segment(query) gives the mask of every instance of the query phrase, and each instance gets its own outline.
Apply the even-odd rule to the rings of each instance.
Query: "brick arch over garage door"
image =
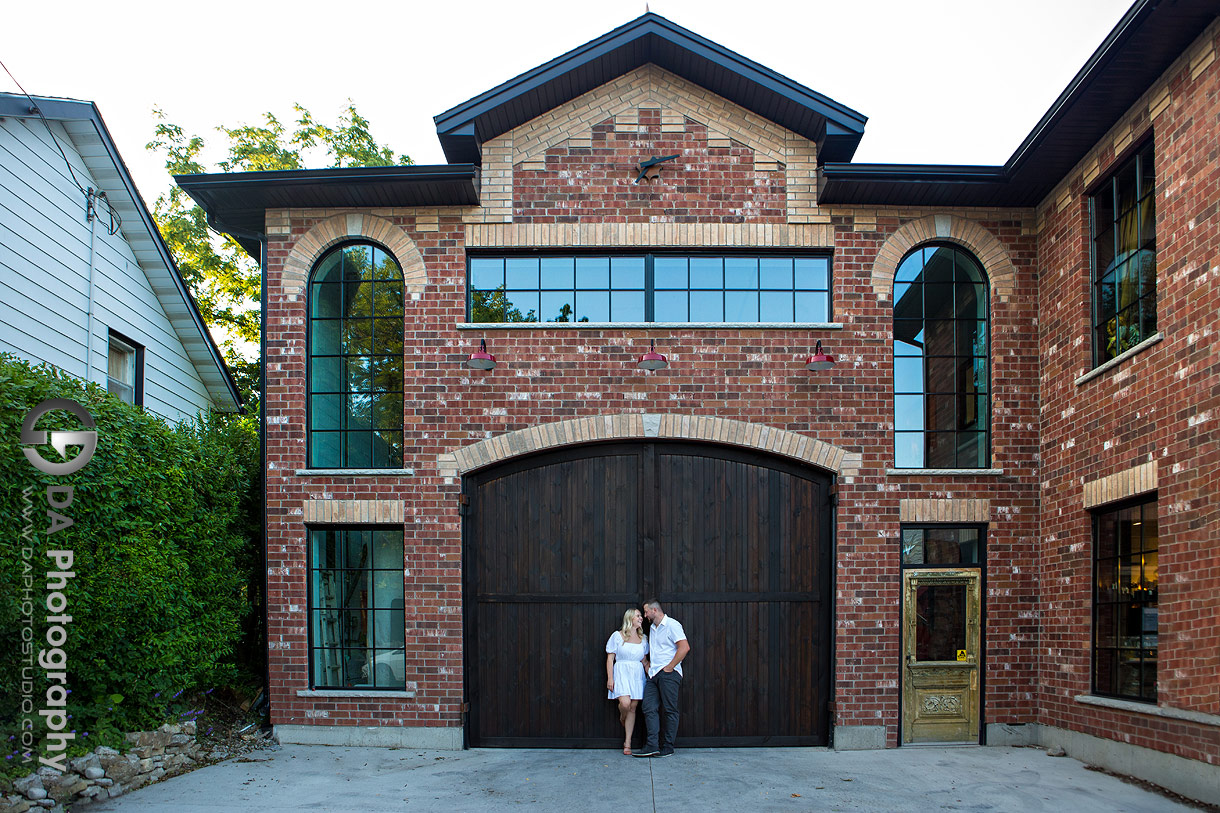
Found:
[[[615,710],[606,697],[605,643],[627,609],[654,595],[686,628],[692,650],[686,661],[679,746],[829,744],[829,700],[833,663],[830,645],[832,606],[831,474],[788,458],[739,447],[651,437],[639,440],[580,443],[485,464],[464,478],[463,559],[466,686],[471,746],[611,747],[623,741]]]
[[[575,444],[602,441],[652,438],[703,441],[750,449],[787,458],[841,475],[850,476],[858,473],[862,460],[860,452],[851,452],[805,435],[760,424],[715,417],[660,413],[615,413],[549,423],[510,432],[465,446],[438,456],[437,463],[441,476],[457,476],[518,456]]]

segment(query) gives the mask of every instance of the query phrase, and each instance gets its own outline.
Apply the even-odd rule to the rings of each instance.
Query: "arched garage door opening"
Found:
[[[705,444],[657,441],[587,445],[516,459],[465,477],[464,558],[465,658],[470,746],[611,747],[622,742],[616,711],[606,697],[605,643],[627,609],[654,595],[685,627],[693,649],[684,663],[679,746],[828,745],[831,674],[831,475],[766,454]]]

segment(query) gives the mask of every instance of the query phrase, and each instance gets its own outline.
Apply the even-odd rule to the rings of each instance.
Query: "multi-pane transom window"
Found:
[[[403,332],[404,328],[403,277],[398,263],[381,248],[370,244],[352,244],[333,249],[317,264],[309,287],[309,459],[311,468],[391,468],[403,466]]]
[[[984,529],[977,527],[959,527],[939,525],[916,526],[912,525],[902,525],[902,565],[914,567],[943,566],[954,567],[979,566],[981,562]]]
[[[983,468],[989,464],[989,439],[988,291],[981,265],[967,252],[954,246],[926,246],[908,254],[897,270],[894,288],[894,350],[895,466],[901,468]]]
[[[309,528],[309,609],[311,685],[318,688],[404,689],[405,685],[405,636],[403,528],[363,528]]]
[[[1095,514],[1094,518],[1095,584],[1094,619],[1094,691],[1098,694],[1150,701],[1156,701],[1158,634],[1158,536],[1157,503],[1153,501]]]
[[[1156,300],[1155,188],[1153,169],[1153,144],[1149,142],[1111,177],[1092,198],[1092,255],[1094,306],[1093,332],[1095,364],[1102,364],[1157,333]]]
[[[735,256],[644,254],[629,256],[560,256],[472,257],[469,262],[470,321],[475,322],[545,322],[824,323],[830,319],[830,258],[825,256]]]

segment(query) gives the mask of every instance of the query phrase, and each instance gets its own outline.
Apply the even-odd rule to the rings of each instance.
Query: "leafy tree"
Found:
[[[257,403],[259,363],[241,352],[241,345],[258,345],[261,323],[259,266],[232,237],[217,234],[208,227],[205,213],[176,185],[156,200],[153,216],[198,305],[206,323],[221,334],[219,342],[247,403],[253,406]],[[291,131],[273,113],[265,113],[263,124],[217,128],[227,141],[226,158],[217,162],[216,169],[226,172],[306,169],[306,153],[322,149],[329,167],[380,166],[411,164],[411,159],[377,143],[371,133],[369,123],[350,102],[333,126],[318,121],[299,103],[292,108],[297,118]],[[164,156],[166,169],[172,174],[201,174],[209,171],[200,158],[207,144],[201,136],[187,134],[182,127],[169,121],[161,109],[153,109],[159,120],[148,149]]]

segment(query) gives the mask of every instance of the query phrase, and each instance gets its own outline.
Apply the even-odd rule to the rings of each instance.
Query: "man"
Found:
[[[691,650],[683,628],[677,620],[665,615],[658,601],[654,599],[644,604],[644,612],[651,625],[649,636],[649,673],[644,687],[642,705],[646,728],[647,740],[645,746],[632,755],[639,757],[665,757],[673,755],[679,720],[678,698],[683,677],[681,662]],[[659,708],[664,709],[664,730],[661,730]]]

